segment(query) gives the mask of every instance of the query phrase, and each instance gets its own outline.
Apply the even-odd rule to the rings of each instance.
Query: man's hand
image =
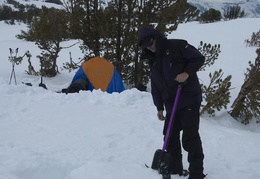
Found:
[[[158,111],[157,115],[158,119],[162,121],[166,120],[166,117],[164,117],[163,112],[163,110],[159,110],[161,111]]]
[[[189,74],[185,72],[182,73],[178,75],[177,76],[175,79],[177,82],[182,83],[186,81],[189,76]]]

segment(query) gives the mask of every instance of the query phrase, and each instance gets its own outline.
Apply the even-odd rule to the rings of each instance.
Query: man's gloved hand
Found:
[[[159,120],[163,121],[167,118],[163,115],[163,110],[159,110],[161,111],[158,111],[157,116]]]

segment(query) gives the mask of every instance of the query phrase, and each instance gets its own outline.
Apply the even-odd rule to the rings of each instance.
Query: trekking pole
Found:
[[[15,64],[14,62],[13,67],[13,72],[15,83],[16,86],[17,84],[16,77],[14,68]]]
[[[15,59],[16,58],[18,51],[18,47],[16,50],[16,55],[15,56],[11,55],[13,54],[13,50],[10,48],[9,47],[10,53],[9,61],[10,60],[12,64],[12,70],[9,83],[10,86],[12,78],[14,75],[15,85],[17,85],[16,77],[14,68],[15,66],[15,62],[16,64]]]
[[[17,57],[19,47],[18,49],[17,47],[15,51],[16,53],[15,57]]]
[[[10,53],[9,61],[11,61],[12,63],[12,69],[10,78],[9,85],[11,84],[11,81],[14,69],[14,63],[13,65],[12,58],[13,51],[10,47],[9,49]]]
[[[12,78],[14,74],[15,83],[16,85],[16,79],[15,72],[14,68],[15,64],[16,63],[12,62],[12,70],[10,78],[9,85],[11,84]]]
[[[179,98],[182,86],[181,82],[179,85],[178,83],[178,87],[174,103],[170,118],[170,119],[167,130],[164,142],[162,149],[163,152],[165,152],[168,142],[169,137],[170,135],[171,129],[174,119],[175,113],[176,111]]]

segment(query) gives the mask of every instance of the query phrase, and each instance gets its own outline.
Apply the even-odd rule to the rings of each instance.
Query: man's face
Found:
[[[151,45],[147,47],[147,49],[154,53],[155,51],[156,53],[156,40],[152,38],[151,39]]]

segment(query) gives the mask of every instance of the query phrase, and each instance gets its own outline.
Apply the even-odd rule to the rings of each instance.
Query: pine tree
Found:
[[[157,16],[153,17],[153,18],[151,22],[153,23],[157,23],[156,29],[163,33],[167,33],[177,29],[178,25],[181,23],[187,22],[194,19],[198,17],[199,11],[197,8],[191,5],[186,1],[188,0],[173,0],[171,1],[156,1],[153,3],[157,5],[151,6],[156,9],[152,9],[151,12],[156,12],[155,15]]]
[[[14,8],[11,7],[6,5],[1,5],[0,8],[0,20],[5,20],[6,23],[11,24],[15,24],[15,21],[27,23],[29,24],[31,21],[33,17],[39,16],[39,14],[41,10],[38,8],[33,4],[29,5],[25,5],[13,0],[7,0],[7,3],[13,6]]]
[[[176,29],[179,23],[196,16],[198,12],[195,7],[188,4],[186,0],[172,0],[168,1],[144,0],[141,1],[111,0],[106,9],[109,14],[107,14],[111,19],[109,26],[109,30],[113,33],[115,38],[110,39],[110,44],[106,46],[109,50],[104,54],[111,59],[121,74],[125,82],[129,84],[139,84],[137,83],[147,84],[149,77],[149,68],[147,62],[139,61],[140,50],[137,44],[137,36],[139,27],[145,25],[153,27],[165,34],[168,32]],[[157,24],[156,26],[150,24]]]
[[[211,8],[207,11],[206,11],[200,15],[199,21],[203,23],[209,23],[219,21],[221,20],[221,12],[212,8]]]
[[[232,77],[231,75],[228,75],[224,80],[222,79],[223,73],[222,69],[218,70],[220,71],[215,71],[214,74],[210,73],[209,76],[210,78],[210,82],[208,86],[202,85],[202,88],[203,98],[206,103],[206,105],[202,105],[202,110],[201,108],[200,114],[204,114],[206,111],[209,115],[214,116],[215,114],[215,110],[216,110],[220,111],[223,107],[226,109],[229,102],[230,96],[230,89],[231,83],[230,81]]]
[[[1,5],[0,8],[0,21],[5,20],[11,20],[9,19],[13,18],[13,11],[11,7],[5,5]]]
[[[203,65],[200,69],[200,71],[204,71],[207,66],[209,67],[210,66],[214,64],[218,57],[220,52],[221,52],[220,48],[220,44],[216,44],[213,46],[210,44],[204,43],[201,41],[199,46],[198,49],[205,58],[205,61]]]
[[[108,6],[103,6],[104,0],[64,0],[63,5],[67,15],[64,19],[68,20],[66,29],[69,37],[73,39],[81,39],[83,42],[80,47],[85,56],[85,60],[86,60],[94,56],[102,56],[114,64],[119,72],[122,76],[124,81],[130,84],[143,83],[147,83],[149,78],[149,70],[147,62],[139,61],[140,51],[137,42],[137,35],[140,26],[148,25],[157,29],[166,34],[170,31],[175,30],[180,22],[185,22],[197,16],[198,10],[194,7],[188,4],[186,0],[171,0],[167,1],[147,0],[137,0],[133,1],[123,0],[114,0],[108,1]],[[27,35],[32,32],[34,32],[34,25],[38,21],[34,20],[35,22],[30,25],[28,34],[25,33],[21,35],[29,40],[36,40],[36,38]],[[42,59],[55,58],[55,55],[50,55],[42,53]],[[45,34],[52,33],[52,29],[45,32]],[[50,38],[45,38],[47,44],[47,39],[50,40]],[[38,44],[42,40],[37,40]],[[40,26],[40,22],[36,25]]]
[[[243,11],[241,11],[241,7],[237,5],[238,6],[230,6],[225,9],[224,10],[224,16],[225,18],[230,20],[231,19],[243,18],[245,16],[245,12]]]
[[[249,64],[249,68],[247,68],[247,72],[245,74],[245,80],[237,97],[231,106],[233,109],[229,112],[232,117],[245,124],[248,124],[253,117],[255,117],[258,123],[259,121],[260,123],[260,48],[256,49],[257,57],[254,63],[253,64],[250,60]]]
[[[39,48],[43,50],[42,55],[43,56],[39,56],[42,62],[46,62],[45,70],[45,75],[51,77],[56,75],[58,71],[57,65],[57,61],[58,55],[62,48],[60,45],[61,42],[66,40],[69,38],[67,30],[67,20],[66,15],[63,10],[59,10],[54,8],[49,9],[43,6],[42,11],[39,18],[34,18],[32,22],[29,27],[29,29],[27,32],[22,30],[20,35],[17,35],[17,38],[22,39],[29,41],[34,41]]]
[[[212,73],[209,74],[210,80],[210,82],[208,86],[206,86],[202,84],[202,86],[203,101],[207,103],[202,105],[200,113],[202,114],[207,113],[211,116],[214,116],[216,110],[218,111],[222,109],[223,107],[226,108],[230,98],[230,89],[231,83],[230,81],[232,76],[228,75],[225,79],[222,79],[223,75],[223,72],[221,68],[220,70],[216,71],[212,74]],[[213,45],[205,43],[204,44],[201,40],[199,48],[198,49],[205,58],[205,62],[203,66],[200,69],[200,71],[204,71],[206,67],[208,67],[214,64],[218,57],[220,52],[220,44]]]
[[[254,31],[251,37],[251,39],[249,39],[245,40],[247,46],[251,46],[260,47],[260,29],[259,31],[255,33]]]
[[[69,16],[69,29],[71,33],[71,37],[75,39],[81,39],[83,42],[80,47],[85,56],[85,61],[95,56],[102,56],[101,52],[102,52],[104,48],[103,45],[106,31],[105,26],[105,19],[106,19],[103,6],[104,2],[103,0],[69,0],[63,3],[64,7]]]
[[[248,124],[253,117],[257,118],[257,122],[260,122],[260,107],[259,109],[260,103],[260,77],[259,79],[260,73],[260,69],[259,71],[260,63],[260,48],[256,49],[257,57],[254,63],[253,64],[250,60],[249,63],[249,68],[247,68],[247,72],[245,74],[245,80],[237,97],[233,103],[232,106],[233,109],[229,112],[232,117],[240,121],[245,124]],[[245,40],[247,46],[253,46],[260,47],[259,41],[260,37],[260,31],[256,32],[258,33],[253,33],[250,39]]]
[[[66,11],[70,13],[70,18],[71,20],[69,28],[73,30],[73,36],[83,40],[83,44],[81,47],[87,57],[101,55],[115,65],[125,82],[131,85],[138,83],[147,83],[149,78],[149,70],[147,62],[139,61],[140,50],[137,44],[137,36],[139,27],[145,25],[149,25],[165,33],[176,29],[179,23],[190,19],[198,14],[198,12],[195,7],[189,5],[186,0],[172,0],[168,1],[146,0],[138,0],[134,1],[122,0],[111,0],[106,7],[102,7],[101,5],[103,1],[97,0],[71,0],[66,3],[64,2]],[[151,25],[157,23],[157,26]]]

